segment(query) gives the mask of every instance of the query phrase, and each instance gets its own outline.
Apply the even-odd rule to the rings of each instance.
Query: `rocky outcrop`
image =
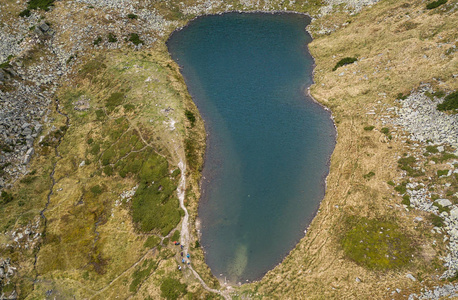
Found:
[[[410,133],[409,139],[424,143],[430,141],[435,144],[440,144],[445,143],[449,144],[455,148],[458,148],[458,115],[449,115],[436,109],[438,103],[442,103],[443,99],[434,97],[432,101],[424,92],[432,92],[428,86],[418,91],[412,93],[405,100],[398,100],[401,106],[400,108],[396,108],[397,118],[394,123],[403,127]]]

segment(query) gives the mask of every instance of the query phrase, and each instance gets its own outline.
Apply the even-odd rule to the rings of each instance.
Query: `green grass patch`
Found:
[[[439,149],[438,151],[437,146],[427,146],[426,149],[427,152],[432,153],[434,154],[439,152]]]
[[[54,5],[54,0],[30,0],[28,3],[27,8],[30,9],[41,9],[47,11],[51,8],[50,7]]]
[[[408,176],[416,177],[423,176],[424,174],[424,172],[415,168],[414,165],[416,161],[416,158],[412,156],[408,156],[410,157],[404,157],[398,160],[398,168],[399,168],[406,171]]]
[[[89,152],[91,154],[95,156],[99,154],[100,150],[100,145],[99,143],[96,143],[92,144],[90,149]]]
[[[133,176],[139,180],[140,184],[135,195],[132,200],[132,214],[133,220],[139,230],[146,232],[154,231],[164,235],[168,234],[179,223],[181,216],[178,200],[175,194],[177,186],[177,182],[176,178],[171,177],[167,160],[150,149],[137,153],[132,153],[119,161],[115,165],[115,169],[121,177]],[[119,142],[112,147],[113,151],[119,151],[119,148],[115,149]]]
[[[12,194],[9,193],[4,190],[1,193],[1,197],[2,203],[6,204],[7,203],[11,202],[13,199],[13,198]]]
[[[383,129],[382,127],[380,131],[384,134],[387,135],[389,132],[389,128],[385,127]]]
[[[8,62],[10,61],[6,61],[2,63],[0,63],[0,69],[3,69],[11,67],[10,63]]]
[[[333,69],[332,70],[334,71],[338,69],[339,67],[350,64],[355,63],[353,62],[357,61],[357,58],[353,57],[346,57],[337,62],[337,63]]]
[[[350,217],[346,222],[346,230],[341,240],[341,244],[346,256],[358,264],[372,270],[381,270],[398,269],[408,265],[414,251],[413,243],[410,237],[406,235],[394,220],[373,219],[356,217]]]
[[[136,33],[131,33],[129,37],[128,41],[132,42],[134,45],[138,46],[140,44],[144,44],[144,41],[140,39],[139,35]]]
[[[363,128],[365,129],[363,130],[367,131],[371,131],[376,127],[374,126],[367,126]]]
[[[105,101],[105,105],[106,107],[110,112],[114,110],[114,108],[120,105],[121,105],[122,102],[125,95],[124,93],[120,92],[113,92]]]
[[[103,166],[106,166],[112,163],[113,163],[113,158],[115,155],[115,153],[114,149],[110,148],[109,148],[102,154],[101,158],[101,162]]]
[[[171,238],[172,241],[179,241],[180,237],[180,232],[179,230],[175,230],[175,231]]]
[[[99,57],[91,60],[84,65],[83,66],[79,71],[79,73],[82,77],[92,79],[105,70],[108,67],[102,62],[102,58]]]
[[[443,176],[448,174],[449,170],[437,170],[437,175],[438,177]]]
[[[371,179],[374,175],[375,177],[375,173],[372,171],[368,173],[364,175],[363,174],[363,178],[367,180]]]
[[[20,180],[21,183],[26,184],[30,184],[36,180],[37,178],[37,176],[26,176]]]
[[[93,45],[99,45],[102,41],[102,37],[98,36],[95,40],[94,38]]]
[[[438,0],[427,4],[425,8],[429,10],[434,9],[448,2],[446,1],[448,0]]]
[[[450,94],[445,97],[443,103],[438,104],[437,106],[437,110],[442,111],[447,111],[451,110],[454,111],[458,110],[458,91],[456,91]]]
[[[187,110],[185,112],[186,119],[187,118],[191,124],[191,127],[193,127],[195,123],[196,119],[195,115],[191,111]]]
[[[118,40],[116,36],[112,33],[109,33],[107,37],[108,42],[113,43],[117,42]]]
[[[136,269],[132,275],[132,279],[133,279],[129,287],[129,291],[133,293],[135,293],[137,290],[140,284],[146,279],[153,269],[154,268],[155,269],[156,264],[154,261],[150,260],[145,260],[142,266]]]
[[[161,240],[160,238],[154,235],[148,237],[143,246],[146,248],[153,248],[160,244]]]
[[[108,165],[103,168],[103,172],[104,172],[106,176],[112,176],[113,174],[113,170],[112,166]]]
[[[30,9],[26,8],[28,9],[25,9],[19,13],[19,17],[28,17],[32,14],[31,13]]]
[[[439,212],[439,214],[443,212],[447,212],[448,213],[450,212],[450,208],[449,207],[445,207],[436,202],[434,202],[433,205],[437,207]]]
[[[444,152],[439,156],[437,157],[433,157],[430,159],[436,163],[442,163],[451,159],[455,159],[458,158],[457,156],[452,153]]]
[[[101,187],[99,186],[101,185],[94,185],[96,186],[92,186],[90,189],[91,193],[95,196],[96,196],[100,195],[103,191]]]
[[[122,107],[124,107],[125,111],[130,112],[128,111],[133,111],[135,109],[135,105],[131,104],[126,104]]]
[[[400,195],[401,193],[401,195],[406,193],[407,189],[406,187],[407,183],[407,181],[406,183],[405,181],[401,183],[394,188],[396,192],[397,191]]]
[[[411,203],[410,200],[410,196],[407,194],[406,194],[401,198],[403,199],[401,203],[401,204],[405,205],[409,207]]]
[[[186,138],[185,141],[185,149],[186,159],[191,170],[200,170],[201,166],[200,159],[198,151],[198,146],[196,142],[191,138]]]
[[[395,183],[394,182],[390,180],[390,181],[387,182],[387,184],[391,186],[395,186]]]
[[[430,222],[436,227],[443,227],[444,223],[444,222],[443,218],[434,214],[431,214],[429,218]]]
[[[403,93],[399,93],[398,92],[397,99],[404,100],[408,98],[409,94],[403,95]]]
[[[168,300],[175,300],[182,296],[186,294],[186,290],[187,286],[186,284],[182,284],[179,280],[169,277],[168,277],[163,280],[163,281],[160,288],[161,292],[161,296],[167,299]]]
[[[131,13],[126,16],[130,19],[138,19],[138,16],[135,14]]]

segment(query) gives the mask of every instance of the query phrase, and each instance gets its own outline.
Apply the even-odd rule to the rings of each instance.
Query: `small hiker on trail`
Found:
[[[190,258],[190,254],[189,253],[185,256],[188,258]]]
[[[183,247],[185,246],[181,245],[181,249],[185,248]]]
[[[182,259],[182,263],[185,263],[185,261],[186,260]]]
[[[183,268],[180,266],[178,266],[178,269],[181,270]]]
[[[181,252],[181,256],[183,257],[183,252]]]

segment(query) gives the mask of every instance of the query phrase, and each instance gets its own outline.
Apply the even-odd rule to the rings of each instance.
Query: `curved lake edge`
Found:
[[[236,284],[232,284],[213,274],[214,277],[219,280],[221,284],[227,287],[234,286],[240,286],[246,284],[259,282],[271,271],[281,265],[284,261],[305,237],[313,221],[320,210],[321,205],[326,196],[328,179],[331,172],[331,159],[335,149],[337,142],[338,135],[337,126],[331,109],[314,98],[311,92],[311,88],[315,83],[315,76],[316,66],[315,59],[311,53],[308,46],[313,40],[313,36],[308,27],[314,19],[310,14],[301,12],[276,10],[276,11],[253,10],[249,11],[237,10],[230,10],[222,12],[201,14],[187,21],[185,25],[175,28],[167,37],[165,43],[169,55],[172,56],[169,47],[169,41],[173,34],[190,26],[193,21],[207,17],[214,16],[220,16],[228,14],[255,14],[278,15],[301,15],[309,18],[308,24],[303,28],[312,39],[303,45],[312,59],[312,65],[310,77],[312,82],[302,89],[302,93],[307,95],[314,103],[319,105],[322,109],[326,111],[334,127],[334,132],[332,152],[327,157],[326,168],[327,172],[321,176],[321,181],[320,185],[324,190],[323,198],[321,197],[306,227],[303,231],[303,235],[296,239],[287,253],[281,256],[280,262],[274,265],[257,279],[251,280],[246,280],[246,282]],[[202,168],[198,175],[199,177],[199,197],[198,207],[201,203],[202,191],[202,183],[205,178],[202,171],[205,168],[208,145],[208,139],[210,135],[207,131],[208,122],[203,118],[194,98],[190,92],[187,84],[185,84],[188,93],[191,97],[193,103],[197,109],[199,116],[202,120],[204,125],[204,131],[202,132],[205,136],[203,147],[204,151]],[[202,234],[200,231],[201,227],[201,219],[197,213],[195,219],[196,236],[200,242]],[[205,264],[209,267],[206,257],[206,250],[204,244],[199,244],[205,256]],[[180,75],[184,78],[182,71],[183,66],[177,61],[172,59],[179,68]]]

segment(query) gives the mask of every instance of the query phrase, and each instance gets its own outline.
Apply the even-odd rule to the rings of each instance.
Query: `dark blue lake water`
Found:
[[[208,137],[202,185],[202,196],[199,208],[202,230],[201,244],[206,252],[206,261],[215,275],[232,283],[249,281],[258,279],[280,262],[304,235],[304,231],[314,216],[324,195],[325,187],[325,177],[329,170],[328,163],[335,144],[335,129],[329,113],[307,96],[307,88],[312,82],[313,59],[308,52],[307,45],[311,40],[305,29],[309,22],[309,17],[295,14],[247,14],[230,13],[219,16],[206,16],[192,21],[189,26],[173,34],[168,42],[169,52],[181,67],[188,88],[205,122]]]

